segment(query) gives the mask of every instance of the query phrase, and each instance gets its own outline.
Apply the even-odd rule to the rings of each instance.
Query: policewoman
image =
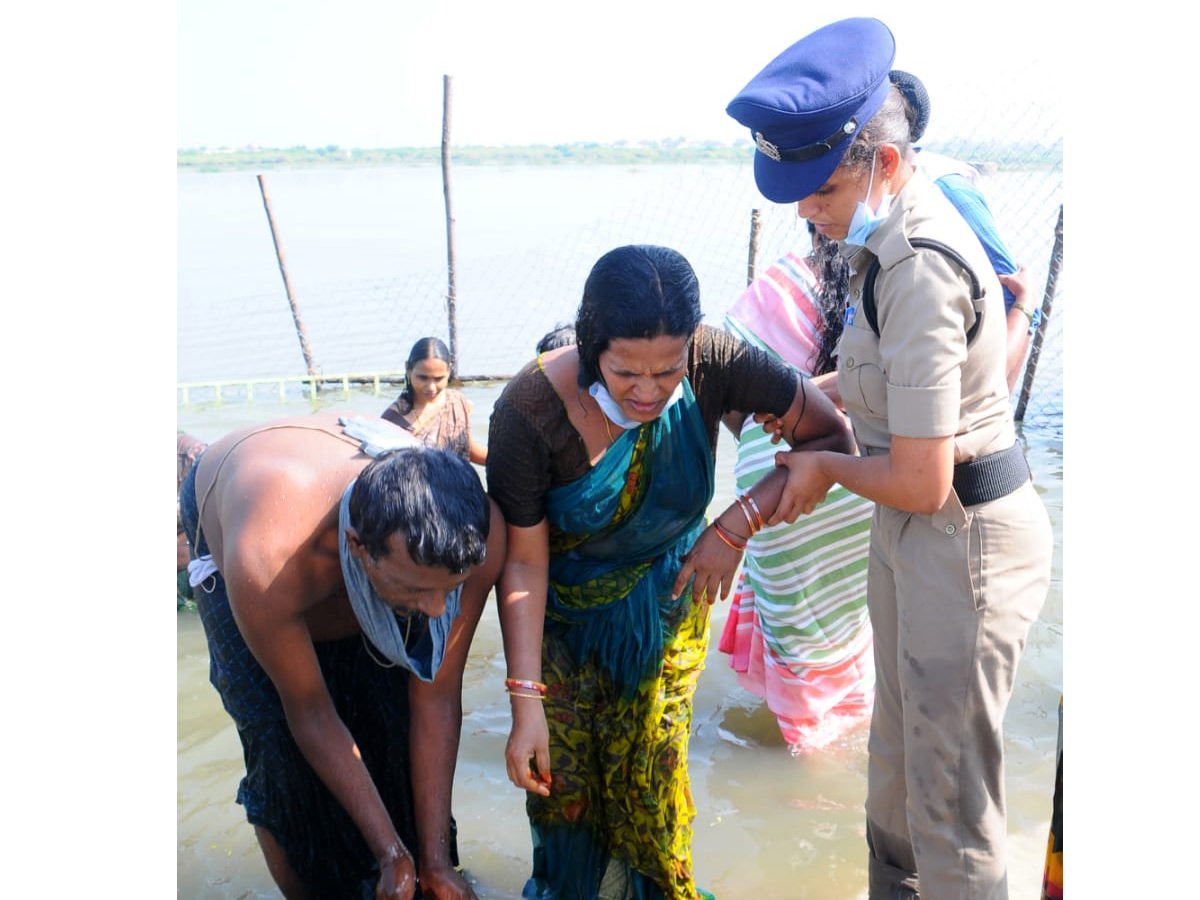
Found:
[[[874,501],[867,596],[875,646],[877,684],[870,736],[866,810],[870,900],[1007,898],[1005,793],[1002,724],[1027,634],[1047,595],[1053,544],[1051,527],[1013,427],[1005,378],[1005,313],[1000,285],[977,238],[935,185],[914,166],[907,102],[888,77],[896,50],[893,35],[880,20],[856,17],[829,25],[791,45],[754,77],[726,108],[756,141],[754,172],[760,193],[775,203],[796,203],[798,215],[836,241],[852,270],[838,355],[838,386],[859,445],[859,457],[830,452],[783,452],[776,461],[790,469],[785,497],[773,519],[790,521],[809,512],[835,482]]]

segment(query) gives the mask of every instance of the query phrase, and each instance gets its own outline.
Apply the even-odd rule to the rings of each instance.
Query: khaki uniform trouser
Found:
[[[1007,836],[1002,723],[1029,628],[1043,606],[1049,584],[1054,539],[1046,510],[1030,482],[1008,496],[964,510],[955,498],[937,515],[912,514],[877,505],[872,523],[868,594],[876,663],[876,695],[869,741],[867,816],[871,900],[893,900],[919,884],[920,900],[1004,900],[1008,895],[1004,846]]]

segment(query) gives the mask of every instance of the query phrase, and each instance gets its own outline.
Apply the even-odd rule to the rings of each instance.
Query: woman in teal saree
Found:
[[[512,782],[525,790],[533,837],[533,869],[524,896],[538,900],[698,900],[690,852],[694,808],[686,769],[693,698],[707,649],[709,603],[730,591],[745,540],[774,510],[783,478],[770,475],[708,525],[705,514],[713,493],[716,436],[721,417],[732,410],[779,417],[792,446],[849,450],[848,434],[832,405],[780,364],[728,334],[700,325],[699,287],[688,261],[667,247],[621,247],[600,258],[588,279],[576,321],[577,345],[542,354],[515,377],[495,404],[489,437],[488,484],[508,523],[509,550],[498,594],[514,719],[505,759]]]

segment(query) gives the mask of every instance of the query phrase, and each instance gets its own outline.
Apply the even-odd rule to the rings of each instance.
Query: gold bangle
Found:
[[[1016,309],[1026,316],[1032,325],[1033,320],[1033,312],[1032,312],[1020,303],[1014,303],[1011,309]]]
[[[738,503],[743,506],[744,512],[748,509],[753,512],[754,520],[750,522],[752,532],[751,536],[764,528],[764,521],[761,511],[751,493],[748,491],[745,493],[737,496]],[[747,513],[748,518],[749,520],[749,513]]]
[[[510,696],[531,699],[537,699],[544,702],[545,698],[541,693],[529,693],[516,690],[509,688],[505,689]]]
[[[740,496],[735,496],[735,500],[737,505],[745,517],[749,528],[749,537],[753,537],[756,532],[755,522],[752,513],[747,505]]]

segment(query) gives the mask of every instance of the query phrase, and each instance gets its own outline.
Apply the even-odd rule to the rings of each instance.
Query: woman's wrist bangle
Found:
[[[720,527],[725,536],[731,539],[736,543],[740,543],[743,547],[747,544],[749,538],[742,535],[737,531],[729,527],[722,524],[722,517],[726,514],[724,512],[714,520],[714,524]]]
[[[760,510],[752,495],[747,491],[746,493],[734,496],[746,517],[750,528],[750,536],[752,537],[764,527],[764,521]]]
[[[528,692],[517,690],[510,688],[506,688],[507,693],[511,696],[529,699],[536,699],[544,702],[545,698],[543,694],[535,692]]]
[[[758,505],[755,499],[748,490],[742,497],[749,505],[752,509],[756,517],[757,526],[760,531],[764,526],[764,518]]]
[[[752,513],[740,496],[735,496],[736,504],[746,518],[749,530],[749,536],[753,537],[756,531],[754,518]]]
[[[505,685],[507,689],[518,688],[535,692],[541,695],[545,694],[547,690],[547,686],[543,683],[530,680],[510,678],[505,678]]]
[[[1027,317],[1031,325],[1034,317],[1033,312],[1020,303],[1013,303],[1012,309],[1017,310]]]
[[[720,525],[719,521],[713,521],[713,527],[719,538],[731,548],[740,553],[746,549],[746,543],[738,544],[734,536]]]

